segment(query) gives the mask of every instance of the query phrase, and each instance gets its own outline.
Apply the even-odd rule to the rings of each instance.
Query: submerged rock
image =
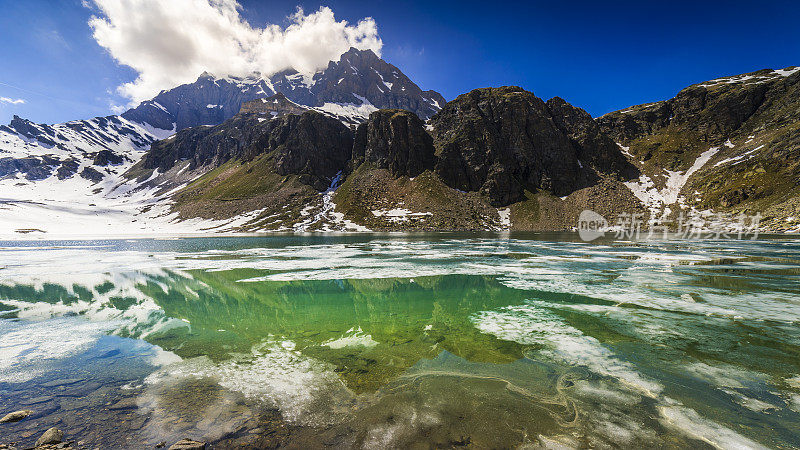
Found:
[[[0,419],[0,423],[5,423],[16,422],[24,419],[34,413],[30,410],[20,410],[13,412],[7,414]]]
[[[135,397],[129,397],[121,400],[113,404],[108,407],[109,410],[118,410],[133,409],[137,408],[137,403]]]
[[[206,443],[189,439],[182,439],[169,447],[169,450],[206,450]]]
[[[58,444],[62,442],[64,435],[62,431],[54,427],[52,427],[43,433],[41,437],[36,441],[36,447],[51,444]]]
[[[82,378],[70,378],[68,379],[57,379],[47,382],[41,384],[42,387],[50,388],[54,387],[72,385],[85,380]]]
[[[40,397],[28,398],[30,399],[21,400],[19,403],[23,405],[33,405],[48,402],[54,399],[54,397],[52,396],[38,396]]]

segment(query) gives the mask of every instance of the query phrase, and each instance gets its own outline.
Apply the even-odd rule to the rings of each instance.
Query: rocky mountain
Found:
[[[800,230],[800,66],[780,70],[767,69],[747,74],[721,78],[690,86],[682,90],[673,99],[636,106],[608,114],[596,120],[600,127],[617,141],[642,172],[640,179],[628,185],[641,201],[647,205],[653,215],[674,214],[681,210],[693,210],[725,214],[732,217],[742,214],[763,216],[762,224],[773,230]]]
[[[100,150],[115,154],[103,160],[136,162],[141,152],[154,140],[186,128],[202,125],[217,125],[237,114],[245,104],[252,108],[261,101],[261,112],[267,112],[265,101],[280,102],[281,113],[297,113],[313,108],[352,126],[359,124],[378,108],[405,108],[426,119],[438,111],[445,102],[441,95],[433,91],[423,91],[398,69],[375,55],[371,50],[363,51],[352,48],[336,61],[331,61],[327,68],[308,79],[293,71],[285,71],[266,78],[256,74],[243,78],[217,77],[205,72],[194,82],[165,91],[118,116],[109,116],[54,125],[36,124],[16,116],[8,126],[0,126],[1,177],[18,172],[32,180],[46,178],[58,170],[62,177],[72,172],[73,162],[93,157]],[[90,166],[86,173],[94,182],[103,178]]]
[[[103,178],[101,171],[108,173],[121,173],[119,168],[136,161],[149,144],[164,135],[155,130],[130,122],[117,116],[100,117],[89,120],[76,121],[53,125],[36,124],[15,115],[9,125],[0,126],[0,179],[19,179],[21,183],[40,181],[52,176],[62,180],[78,175],[87,179],[97,181]]]
[[[263,228],[264,222],[251,222],[254,229],[335,229],[343,224],[377,230],[412,229],[569,229],[576,225],[579,211],[593,209],[613,221],[617,214],[641,214],[642,219],[674,222],[679,214],[720,215],[761,214],[770,230],[798,229],[800,183],[798,83],[800,68],[767,70],[705,82],[683,89],[674,99],[628,108],[596,119],[558,97],[545,101],[518,87],[476,89],[449,102],[426,122],[409,111],[382,109],[374,112],[353,133],[349,159],[335,161],[325,176],[312,184],[301,169],[279,173],[306,188],[304,200]],[[245,108],[240,116],[256,115],[265,121],[291,113],[279,97],[252,110]],[[274,146],[261,146],[259,151],[270,161],[267,170],[278,175]],[[200,176],[205,183],[214,184],[216,169]],[[226,198],[229,214],[243,214],[247,209],[232,208]],[[275,217],[274,206],[258,205]],[[312,140],[305,144],[312,149],[323,144]],[[252,160],[233,158],[227,160],[250,164]],[[346,148],[339,148],[335,155],[345,155]],[[277,183],[266,190],[283,189]]]
[[[597,182],[596,170],[619,175],[627,169],[625,159],[609,139],[601,133],[590,115],[557,98],[546,103],[531,93],[516,87],[478,89],[460,96],[448,104],[431,121],[439,155],[436,172],[449,185],[465,191],[482,191],[494,206],[504,206],[524,199],[526,190],[533,192],[544,190],[560,197]]]
[[[244,103],[280,93],[295,104],[341,113],[343,109],[360,110],[356,122],[364,121],[371,111],[381,108],[397,108],[409,110],[426,119],[438,111],[445,102],[444,98],[435,91],[423,91],[396,67],[384,61],[370,50],[363,51],[352,48],[335,61],[331,61],[326,69],[309,77],[292,70],[280,72],[268,77],[255,74],[245,77],[217,77],[205,72],[193,83],[182,85],[167,91],[163,91],[153,98],[126,112],[122,116],[130,121],[149,124],[157,128],[178,130],[199,125],[216,125],[238,113]]]
[[[343,169],[349,159],[353,139],[351,130],[339,121],[316,111],[309,110],[299,114],[288,114],[265,121],[256,114],[239,114],[219,125],[211,127],[196,127],[183,130],[168,139],[154,143],[136,168],[143,171],[157,170],[164,174],[179,165],[181,170],[198,173],[212,170],[232,160],[250,161],[264,154],[270,154],[274,159],[274,171],[280,175],[298,175],[303,183],[321,191],[329,187],[333,178]]]
[[[672,99],[632,107],[596,118],[558,97],[545,101],[518,87],[481,88],[468,92],[445,104],[438,94],[422,91],[395,69],[370,52],[349,51],[311,79],[289,72],[268,78],[222,79],[205,74],[197,82],[168,91],[122,115],[50,126],[34,124],[16,117],[9,126],[0,127],[0,229],[37,230],[31,224],[47,220],[62,221],[66,210],[77,228],[96,215],[108,229],[133,228],[147,233],[192,231],[437,230],[572,230],[581,211],[589,208],[612,221],[621,213],[674,223],[679,215],[689,213],[731,219],[740,214],[762,214],[762,226],[775,231],[800,230],[800,68],[762,71],[704,82],[683,89]]]
[[[393,176],[415,177],[424,171],[433,169],[436,162],[435,152],[432,137],[426,132],[424,122],[411,112],[402,110],[384,109],[371,114],[369,120],[357,128],[352,152],[351,167],[357,168],[362,164],[369,164],[376,168],[388,170]]]
[[[19,203],[41,202],[47,199],[57,199],[62,202],[70,203],[73,195],[90,194],[104,191],[104,187],[97,184],[107,178],[116,180],[138,160],[154,141],[167,135],[164,131],[125,120],[117,115],[51,125],[37,124],[15,116],[9,125],[0,127],[0,194],[7,206]]]
[[[639,174],[588,114],[558,98],[547,103],[519,87],[474,90],[449,103],[427,123],[411,111],[385,108],[374,112],[353,131],[325,111],[301,110],[281,95],[244,104],[240,113],[218,126],[189,128],[157,144],[128,175],[171,190],[193,180],[173,196],[182,217],[220,220],[255,211],[260,211],[243,229],[354,229],[356,225],[370,229],[497,229],[507,227],[518,213],[529,228],[554,226],[550,214],[538,214],[542,201],[552,210],[553,199],[566,204],[562,198],[599,185],[616,186],[601,200],[609,204],[618,201],[616,193],[627,193],[626,201],[634,198],[619,181]],[[496,208],[513,205],[502,212]]]
[[[237,114],[244,105],[260,102],[265,121],[273,115],[263,109],[265,99],[279,100],[281,113],[298,113],[312,109],[352,127],[366,120],[370,113],[381,107],[408,108],[426,118],[437,111],[445,101],[438,93],[422,90],[398,69],[382,60],[372,52],[351,49],[322,71],[309,78],[288,70],[266,78],[256,73],[244,78],[218,77],[204,72],[195,82],[164,91],[119,116],[108,116],[53,125],[38,124],[16,117],[9,125],[0,127],[0,201],[5,213],[0,219],[0,227],[7,231],[39,227],[68,208],[76,228],[100,204],[112,206],[127,226],[139,220],[128,216],[141,213],[144,206],[131,204],[133,198],[141,200],[141,193],[148,190],[141,186],[132,186],[121,175],[139,161],[152,142],[189,127],[219,124]],[[147,197],[148,202],[156,202],[155,190]],[[113,221],[102,224],[115,229]],[[33,215],[43,220],[26,220]],[[20,221],[31,226],[17,226]],[[36,214],[28,213],[37,208]]]

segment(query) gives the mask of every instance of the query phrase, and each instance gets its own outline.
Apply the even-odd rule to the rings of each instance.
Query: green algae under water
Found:
[[[578,242],[570,235],[411,235],[290,236],[0,243],[0,413],[24,408],[36,411],[29,419],[4,426],[0,442],[32,443],[47,427],[60,425],[71,439],[100,447],[139,448],[192,436],[223,448],[239,445],[258,447],[511,447],[799,447],[800,435],[800,241],[785,238],[756,241]]]

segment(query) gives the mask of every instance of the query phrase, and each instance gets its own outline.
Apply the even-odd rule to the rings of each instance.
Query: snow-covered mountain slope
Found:
[[[164,130],[132,122],[116,115],[53,125],[36,124],[15,116],[8,126],[0,126],[0,235],[9,235],[34,230],[73,234],[106,228],[110,231],[119,226],[121,218],[137,214],[132,197],[107,196],[122,180],[122,174],[138,161],[154,141],[172,134],[174,130]]]
[[[138,181],[125,179],[122,175],[141,159],[150,148],[151,143],[174,134],[174,130],[164,130],[136,123],[119,116],[109,116],[52,125],[37,124],[15,117],[9,126],[0,126],[0,238],[79,236],[83,235],[91,237],[172,234],[234,229],[249,219],[247,214],[222,220],[177,220],[177,214],[171,211],[168,191],[151,180]]]
[[[444,98],[435,91],[423,91],[396,67],[382,60],[370,50],[363,51],[352,48],[341,56],[338,61],[331,61],[326,69],[309,77],[292,70],[280,72],[268,77],[256,73],[246,77],[217,76],[207,73],[202,74],[195,82],[161,92],[154,98],[122,114],[124,118],[137,123],[146,123],[155,127],[180,130],[198,125],[216,125],[238,113],[242,105],[246,102],[280,93],[296,104],[311,107],[317,107],[351,116],[363,122],[368,114],[363,111],[371,106],[375,108],[394,108],[410,110],[422,118],[427,119],[441,109],[445,102]]]
[[[132,122],[118,116],[97,117],[89,120],[82,120],[53,125],[37,124],[15,116],[9,125],[0,127],[0,179],[3,185],[11,184],[23,186],[52,177],[61,180],[79,177],[95,183],[110,175],[120,174],[138,160],[154,141],[172,134],[175,130],[164,130]]]

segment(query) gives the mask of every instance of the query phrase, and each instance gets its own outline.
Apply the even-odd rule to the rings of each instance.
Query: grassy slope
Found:
[[[319,194],[312,188],[299,182],[295,175],[283,176],[274,173],[271,154],[264,154],[248,162],[237,160],[229,161],[202,176],[174,195],[175,208],[183,218],[199,217],[213,219],[222,219],[257,210],[265,209],[256,219],[246,225],[243,229],[275,229],[295,223],[300,216],[300,211],[306,206],[320,204]]]

